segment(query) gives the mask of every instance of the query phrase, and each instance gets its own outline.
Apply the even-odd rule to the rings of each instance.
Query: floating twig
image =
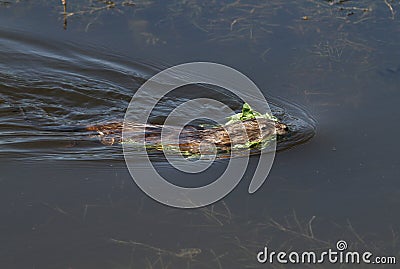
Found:
[[[61,0],[61,2],[63,6],[63,27],[65,31],[67,28],[67,0]]]
[[[391,17],[393,20],[394,18],[395,12],[391,4],[386,0],[384,0],[385,4],[386,4],[390,11],[392,16]]]

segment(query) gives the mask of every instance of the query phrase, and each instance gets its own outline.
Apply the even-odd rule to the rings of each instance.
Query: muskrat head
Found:
[[[243,143],[243,141],[254,142],[259,141],[263,141],[269,138],[273,135],[276,134],[276,122],[271,120],[262,118],[257,118],[259,119],[254,119],[243,121],[236,124],[242,124],[245,130],[247,135],[247,140],[244,136],[243,138],[244,133],[239,139],[238,143]],[[232,140],[236,140],[235,136]],[[235,128],[235,126],[231,127]]]
[[[220,148],[236,147],[239,146],[250,147],[259,143],[266,141],[274,135],[282,135],[288,132],[287,126],[270,119],[260,118],[253,119],[235,122],[227,125],[204,132],[202,138],[210,142],[215,144]]]

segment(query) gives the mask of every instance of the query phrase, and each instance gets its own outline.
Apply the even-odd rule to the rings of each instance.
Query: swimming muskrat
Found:
[[[275,117],[269,114],[262,114],[255,111],[246,103],[242,106],[242,112],[229,117],[225,124],[216,125],[187,125],[182,128],[158,124],[145,124],[126,121],[118,121],[102,123],[84,126],[40,126],[40,130],[47,132],[73,132],[91,138],[95,138],[104,145],[108,146],[125,144],[133,144],[134,148],[145,148],[149,150],[176,153],[180,152],[183,155],[190,156],[203,155],[212,155],[221,153],[240,152],[247,150],[258,150],[266,148],[273,141],[278,143],[286,141],[289,135],[292,137],[293,129]],[[82,140],[80,138],[67,146],[73,147]]]
[[[204,126],[196,125],[187,125],[182,128],[157,124],[142,124],[126,121],[110,122],[86,126],[72,127],[68,126],[60,127],[46,127],[42,130],[50,131],[73,132],[87,132],[89,137],[96,138],[104,145],[110,146],[124,143],[164,152],[167,151],[178,152],[190,156],[202,154],[228,153],[235,150],[251,150],[264,149],[273,139],[278,143],[280,138],[290,133],[289,127],[270,114],[262,114],[255,111],[246,103],[242,107],[242,112],[227,118],[230,120],[225,124],[221,125],[208,125]]]
[[[232,144],[237,145],[248,143],[260,142],[266,139],[273,134],[280,135],[287,134],[288,128],[285,124],[267,119],[260,119],[251,119],[240,122],[236,122],[223,126],[206,128],[189,125],[184,127],[179,134],[179,146],[182,150],[194,153],[199,152],[201,142],[202,143],[214,144],[219,149],[228,151]],[[167,141],[169,136],[173,134],[176,130],[172,127],[166,127],[162,125],[150,124],[145,125],[133,123],[126,123],[125,132],[131,135],[127,138],[130,142],[134,142],[136,137],[145,129],[146,144],[161,144],[161,132],[164,127],[167,133]],[[96,133],[102,144],[107,145],[112,145],[122,143],[122,130],[124,126],[122,122],[113,122],[110,123],[88,126],[83,129],[87,131],[97,132]],[[242,133],[243,127],[247,134]]]
[[[221,126],[205,127],[187,125],[182,130],[168,126],[148,124],[125,123],[124,140],[122,137],[122,131],[124,127],[123,122],[117,122],[95,125],[86,127],[84,130],[94,132],[103,145],[112,145],[122,143],[133,143],[140,144],[140,140],[143,140],[143,132],[145,129],[145,146],[152,147],[160,150],[175,149],[188,154],[210,154],[216,152],[230,152],[235,146],[237,149],[250,148],[258,148],[262,147],[262,143],[275,135],[279,136],[284,135],[288,132],[288,127],[284,124],[275,120],[263,118],[254,118],[249,120],[238,121]],[[179,136],[179,144],[171,142],[172,138]],[[161,142],[161,132],[167,133]]]

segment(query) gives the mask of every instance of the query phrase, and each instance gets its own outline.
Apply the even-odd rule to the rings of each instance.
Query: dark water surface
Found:
[[[272,250],[281,251],[335,248],[336,240],[346,240],[352,250],[368,250],[377,255],[396,256],[400,260],[400,218],[398,212],[400,201],[398,138],[400,115],[397,108],[400,95],[400,24],[396,13],[392,14],[387,3],[396,11],[400,9],[398,2],[372,1],[299,1],[295,4],[278,1],[248,2],[177,1],[167,2],[118,2],[110,9],[104,1],[77,1],[69,4],[65,31],[61,3],[21,1],[0,2],[0,268],[287,268],[279,265],[262,265],[257,263],[255,254],[267,244]],[[243,180],[231,194],[213,206],[192,210],[178,210],[161,205],[147,197],[132,181],[118,147],[104,147],[81,132],[52,132],[52,128],[87,125],[121,119],[133,93],[152,75],[166,67],[191,61],[210,61],[228,65],[242,72],[255,82],[267,97],[273,96],[272,112],[293,116],[288,122],[300,119],[301,142],[308,139],[316,126],[315,136],[309,141],[278,153],[266,183],[252,196],[246,192],[257,161],[254,155]],[[195,91],[182,92],[178,96],[166,98],[154,113],[152,121],[160,121],[178,104],[195,96]],[[165,175],[178,183],[185,184],[189,177],[178,173],[161,160],[154,165]],[[225,168],[227,160],[214,162],[211,170],[195,179],[206,183]],[[240,109],[238,101],[226,96],[219,100]],[[362,268],[366,265],[348,265],[343,268]],[[325,264],[310,268],[327,268]]]

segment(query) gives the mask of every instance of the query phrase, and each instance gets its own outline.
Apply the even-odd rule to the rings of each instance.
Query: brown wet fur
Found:
[[[182,130],[172,127],[167,127],[160,125],[145,124],[147,125],[131,123],[126,126],[125,134],[131,140],[135,141],[135,137],[139,144],[142,137],[142,133],[145,129],[145,140],[147,145],[154,145],[161,144],[161,132],[163,128],[166,133],[166,140],[163,141],[163,145],[179,146],[180,150],[194,154],[199,153],[210,153],[214,150],[228,152],[234,145],[246,143],[248,141],[253,142],[260,141],[270,136],[275,132],[276,135],[283,135],[288,132],[288,128],[285,124],[265,119],[256,119],[234,123],[219,127],[212,127],[204,129],[191,126],[185,126]],[[122,136],[123,122],[114,122],[111,123],[89,126],[85,129],[96,133],[102,144],[107,145],[113,145],[122,142]],[[179,134],[179,145],[169,144],[167,139],[176,137]]]

